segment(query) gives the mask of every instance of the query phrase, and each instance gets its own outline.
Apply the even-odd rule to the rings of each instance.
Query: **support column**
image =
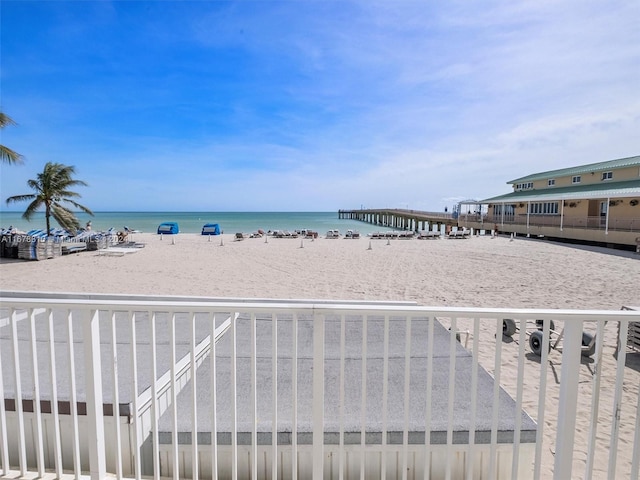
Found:
[[[87,423],[87,446],[89,454],[89,464],[91,480],[101,480],[106,478],[106,463],[102,389],[99,314],[97,310],[86,310],[81,312],[83,327],[83,339],[85,363],[85,376]]]
[[[565,479],[572,478],[572,468],[576,418],[578,387],[580,367],[583,321],[576,318],[569,321],[565,321],[562,360],[562,368],[560,386],[558,414],[558,420],[554,474],[554,479]]]

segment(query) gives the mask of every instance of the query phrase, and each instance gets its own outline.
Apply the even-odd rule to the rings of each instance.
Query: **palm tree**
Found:
[[[54,218],[62,228],[74,233],[79,229],[80,224],[73,211],[60,203],[65,202],[93,216],[91,210],[73,200],[81,195],[68,189],[76,185],[87,186],[86,182],[71,178],[75,172],[75,167],[61,164],[48,162],[45,166],[43,172],[38,174],[36,180],[28,180],[27,185],[37,193],[33,194],[18,195],[7,198],[6,203],[25,201],[31,201],[22,217],[28,221],[36,211],[43,206],[45,207],[46,227],[47,235],[50,231],[50,216]]]
[[[15,164],[23,163],[22,155],[5,146],[0,144],[0,159],[2,163]],[[15,125],[16,123],[8,116],[2,112],[0,112],[0,129],[1,129],[9,125]]]

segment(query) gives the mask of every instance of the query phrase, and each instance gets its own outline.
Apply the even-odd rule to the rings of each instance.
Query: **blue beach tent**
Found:
[[[208,223],[203,226],[201,234],[204,235],[220,235],[221,231],[218,223]]]
[[[157,230],[157,234],[178,234],[179,232],[179,227],[177,223],[175,222],[164,222],[159,225]]]

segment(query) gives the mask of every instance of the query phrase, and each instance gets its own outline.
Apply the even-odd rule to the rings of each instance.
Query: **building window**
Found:
[[[510,217],[514,216],[515,212],[515,205],[509,205],[497,204],[492,206],[493,208],[493,212],[494,216],[500,216],[504,214],[506,216]]]
[[[572,179],[572,184],[576,184],[581,183],[581,176],[573,176]]]
[[[554,186],[555,184],[555,179],[549,179],[548,182],[548,186]]]
[[[529,212],[527,212],[531,214],[550,215],[558,215],[558,202],[541,202],[539,203],[533,203],[529,204]]]
[[[602,175],[602,180],[608,180],[613,178],[613,172],[609,171],[610,172],[603,172]]]
[[[533,182],[528,182],[526,183],[516,184],[515,186],[516,190],[520,190],[533,189]]]

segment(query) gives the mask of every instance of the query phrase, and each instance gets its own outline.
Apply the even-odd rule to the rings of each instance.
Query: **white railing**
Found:
[[[407,303],[292,301],[253,301],[123,296],[2,293],[0,302],[0,476],[89,476],[201,478],[550,478],[638,478],[640,455],[640,367],[628,362],[626,341],[629,322],[640,322],[640,312],[500,309],[422,307]]]

